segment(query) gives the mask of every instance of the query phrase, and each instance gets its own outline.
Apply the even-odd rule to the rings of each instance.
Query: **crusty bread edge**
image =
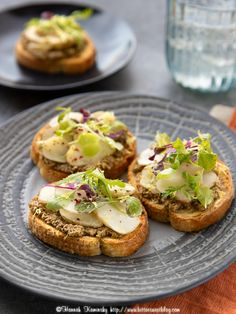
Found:
[[[30,153],[32,159],[39,169],[41,175],[45,180],[49,182],[53,182],[58,181],[68,176],[71,173],[68,173],[50,168],[50,166],[45,163],[38,149],[37,142],[37,141],[41,140],[43,134],[45,130],[48,126],[46,125],[40,129],[35,135],[32,142]],[[124,173],[128,166],[136,156],[136,141],[135,141],[131,144],[130,149],[131,153],[123,156],[123,162],[116,163],[115,167],[114,167],[110,169],[101,169],[104,170],[104,174],[107,178],[114,179],[118,178],[119,177]]]
[[[194,214],[190,213],[186,213],[170,211],[168,212],[163,205],[157,204],[153,201],[139,195],[140,198],[144,206],[147,211],[149,217],[157,221],[162,222],[170,222],[171,226],[175,229],[179,231],[190,232],[198,231],[203,229],[217,222],[224,217],[227,211],[230,207],[235,195],[234,186],[232,176],[228,167],[222,162],[217,162],[217,165],[226,182],[226,192],[222,192],[221,197],[213,204],[215,205],[203,212],[199,212]],[[128,171],[128,179],[131,184],[138,190],[138,186],[133,170],[137,160],[136,158],[130,165]]]
[[[102,254],[112,257],[121,257],[128,256],[134,253],[143,245],[147,238],[149,232],[148,219],[145,210],[140,218],[141,222],[139,226],[132,232],[117,239],[107,237],[101,238],[89,236],[75,237],[69,236],[52,226],[47,224],[30,210],[29,209],[28,220],[29,228],[35,236],[45,243],[53,247],[66,252],[83,256],[94,256]]]
[[[21,39],[18,40],[15,47],[15,53],[17,61],[22,65],[30,69],[42,72],[53,73],[78,74],[82,74],[91,68],[95,64],[96,50],[92,40],[86,32],[85,34],[85,40],[86,44],[84,48],[78,55],[65,58],[50,60],[44,60],[37,58],[31,54],[26,50],[24,48],[22,44]]]

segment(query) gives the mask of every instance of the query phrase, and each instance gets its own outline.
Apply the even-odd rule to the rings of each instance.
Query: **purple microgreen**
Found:
[[[83,108],[82,109],[81,107],[80,112],[83,116],[83,123],[84,123],[88,120],[90,116],[90,112]]]
[[[117,139],[121,137],[123,134],[124,136],[125,130],[121,130],[116,132],[108,134],[107,136],[113,139]]]
[[[79,190],[85,191],[86,195],[89,200],[92,200],[95,196],[95,194],[92,190],[88,184],[82,184],[79,188]]]
[[[40,19],[49,20],[54,16],[54,13],[50,11],[46,11],[42,12],[40,16],[42,18]]]
[[[65,186],[51,184],[47,184],[46,186],[49,186],[57,188],[66,189],[71,190],[75,190],[76,188],[77,187],[67,186],[69,185]]]
[[[197,154],[193,154],[190,158],[192,162],[196,162],[197,160]]]
[[[169,148],[166,153],[168,155],[166,156],[170,156],[172,153],[176,153],[176,149],[174,148]]]

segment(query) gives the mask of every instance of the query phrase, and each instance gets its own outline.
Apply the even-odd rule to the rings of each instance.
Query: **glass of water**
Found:
[[[229,89],[232,83],[234,77],[236,61],[236,0],[168,0],[167,14],[166,55],[169,68],[175,80],[185,87],[197,90],[211,92],[225,91]]]

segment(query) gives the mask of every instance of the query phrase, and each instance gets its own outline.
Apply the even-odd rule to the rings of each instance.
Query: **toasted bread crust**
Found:
[[[232,177],[229,168],[222,162],[217,162],[217,165],[216,165],[219,176],[221,182],[222,190],[219,198],[204,211],[198,211],[188,212],[183,210],[181,211],[167,210],[163,204],[159,204],[150,199],[148,199],[139,194],[139,196],[144,206],[147,211],[149,217],[157,221],[162,222],[169,222],[173,228],[177,230],[187,232],[191,232],[198,231],[207,227],[221,220],[231,205],[235,193],[234,188]],[[137,179],[133,170],[136,164],[137,160],[134,160],[129,167],[128,172],[128,178],[129,182],[138,189],[139,183]]]
[[[69,253],[76,254],[83,256],[94,256],[102,254],[113,257],[117,257],[128,256],[134,253],[143,245],[146,240],[148,236],[148,219],[145,210],[140,219],[141,221],[140,225],[132,232],[117,239],[107,237],[101,238],[89,236],[73,237],[69,236],[52,226],[47,224],[40,218],[33,214],[32,210],[29,210],[28,219],[29,227],[34,235],[38,238],[45,243],[50,245],[58,249]]]
[[[46,125],[40,129],[36,134],[33,139],[31,147],[31,157],[33,161],[38,167],[41,175],[45,180],[49,182],[53,182],[58,181],[66,177],[70,174],[65,172],[53,169],[47,164],[44,161],[43,157],[40,153],[38,149],[37,143],[42,137],[42,135],[48,126]],[[122,162],[116,162],[113,168],[104,168],[100,170],[104,170],[104,175],[108,178],[115,179],[121,176],[135,157],[136,155],[136,140],[130,146],[129,153],[124,154]]]
[[[15,48],[15,54],[17,59],[20,64],[30,69],[42,72],[53,73],[77,74],[81,74],[87,71],[93,66],[95,62],[96,50],[92,40],[85,32],[85,39],[86,43],[84,49],[76,55],[71,57],[51,60],[47,59],[43,60],[36,57],[30,53],[24,48],[20,38],[18,41]]]

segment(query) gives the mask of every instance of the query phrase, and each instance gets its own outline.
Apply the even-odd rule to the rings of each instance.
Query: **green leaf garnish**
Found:
[[[170,177],[171,175],[175,173],[175,169],[171,168],[168,168],[158,173],[156,177],[158,179],[165,179]]]
[[[81,20],[85,20],[91,17],[92,16],[94,11],[90,8],[87,8],[83,10],[76,10],[72,12],[70,16],[76,19]]]
[[[116,179],[117,180],[106,179],[102,171],[97,169],[93,170],[91,169],[84,172],[76,173],[69,176],[68,177],[57,182],[56,185],[62,186],[69,183],[75,183],[79,187],[85,184],[89,185],[90,189],[96,194],[96,198],[93,202],[87,201],[81,201],[80,203],[76,203],[75,207],[76,211],[90,213],[96,209],[108,203],[110,204],[119,210],[126,213],[131,216],[138,216],[142,211],[142,207],[140,202],[138,199],[127,194],[120,197],[113,197],[111,192],[111,188],[114,187],[125,188],[126,183],[120,180]],[[68,190],[68,192],[63,193],[56,196],[53,202],[49,202],[47,208],[54,211],[58,211],[60,208],[64,208],[70,202],[75,200],[76,194],[76,190]],[[125,210],[123,205],[125,202]]]
[[[127,211],[128,214],[133,217],[136,216],[140,216],[142,212],[142,206],[140,200],[137,198],[132,196],[128,198],[127,198],[125,202],[126,203]]]
[[[157,132],[156,136],[155,137],[155,141],[158,147],[161,147],[166,145],[170,143],[171,141],[171,140],[168,134],[164,133]]]
[[[217,159],[217,155],[213,153],[210,153],[206,151],[202,150],[200,150],[198,154],[198,165],[203,168],[207,171],[210,171],[214,169],[216,164]]]
[[[80,203],[75,205],[75,209],[79,212],[88,213],[90,213],[95,210],[96,206],[94,203],[95,202],[82,202]]]
[[[63,207],[55,200],[56,201],[47,202],[46,207],[47,209],[51,211],[56,212],[61,208]]]
[[[101,152],[100,138],[97,134],[87,133],[83,133],[79,135],[77,142],[79,145],[82,151],[82,155],[86,157],[92,157],[96,155],[100,150]]]
[[[182,140],[179,138],[178,138],[172,143],[173,147],[174,148],[175,148],[177,153],[181,154],[185,154],[186,153],[186,149],[184,144]]]
[[[60,122],[64,119],[67,114],[71,112],[71,108],[69,107],[64,107],[58,106],[54,109],[57,111],[61,111],[61,112],[58,116],[58,122]]]
[[[166,188],[165,192],[162,193],[162,196],[165,198],[169,198],[167,197],[174,198],[175,196],[177,191],[181,188],[183,187],[171,187],[167,189]]]
[[[45,36],[53,34],[53,35],[58,37],[63,41],[61,42],[71,41],[72,38],[79,47],[84,47],[84,38],[83,29],[77,20],[84,20],[89,18],[93,14],[93,10],[89,8],[86,9],[72,12],[71,14],[67,16],[63,15],[59,15],[55,14],[49,19],[38,18],[34,18],[28,21],[26,28],[32,27],[36,27],[41,34],[45,34]]]
[[[108,144],[111,148],[116,149],[120,151],[123,149],[123,145],[121,143],[117,142],[112,139],[108,137],[104,137],[104,139]]]
[[[209,188],[205,186],[201,186],[201,188],[200,186],[197,192],[197,198],[200,203],[206,208],[213,200],[213,191]]]

